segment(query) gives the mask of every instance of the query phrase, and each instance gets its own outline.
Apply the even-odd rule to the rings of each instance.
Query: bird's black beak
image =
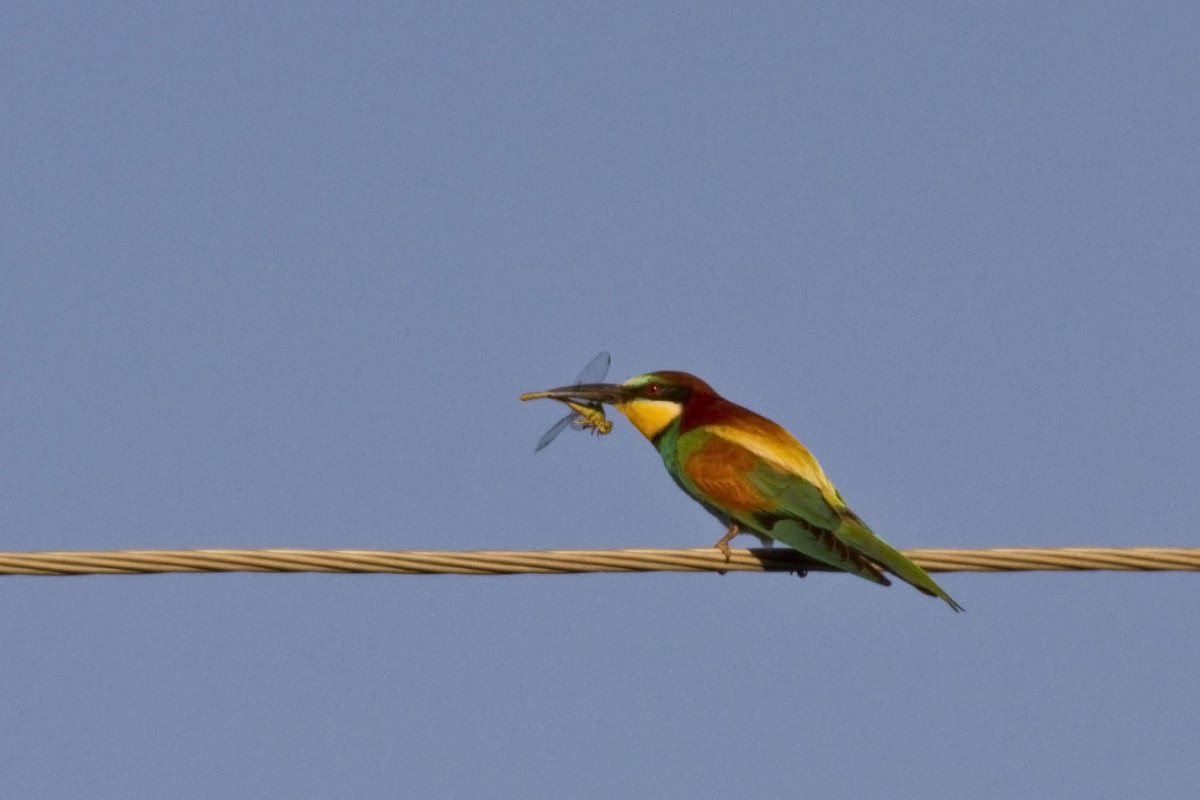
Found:
[[[547,398],[551,399],[579,401],[583,402],[616,404],[632,399],[634,395],[631,389],[620,384],[578,384],[544,391],[527,393],[520,396],[521,401]]]

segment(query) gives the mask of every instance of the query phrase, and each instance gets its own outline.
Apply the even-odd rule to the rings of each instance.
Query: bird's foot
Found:
[[[728,563],[731,559],[731,549],[729,544],[739,533],[739,528],[737,524],[733,522],[725,534],[714,546],[723,553],[725,562]]]

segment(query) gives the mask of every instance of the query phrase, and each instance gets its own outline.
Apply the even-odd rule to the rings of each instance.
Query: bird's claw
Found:
[[[735,524],[731,524],[727,532],[714,546],[723,553],[725,562],[729,563],[731,559],[731,549],[728,543],[739,534],[739,527]]]
[[[731,548],[726,540],[722,540],[715,545],[713,545],[723,553],[725,562],[728,563],[731,561]]]

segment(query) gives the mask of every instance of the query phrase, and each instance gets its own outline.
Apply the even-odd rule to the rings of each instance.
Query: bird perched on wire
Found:
[[[720,396],[707,383],[689,373],[666,371],[640,375],[620,384],[580,384],[522,395],[523,400],[547,398],[614,405],[656,448],[673,480],[729,529],[717,545],[729,560],[729,542],[742,531],[752,533],[765,542],[775,539],[813,560],[883,585],[890,585],[884,569],[925,593],[943,599],[955,612],[963,609],[923,569],[882,540],[849,508],[810,452],[781,426]]]

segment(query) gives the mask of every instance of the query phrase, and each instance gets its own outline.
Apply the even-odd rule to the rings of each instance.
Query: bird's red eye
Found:
[[[661,385],[657,383],[650,383],[645,386],[644,390],[645,394],[650,395],[654,395],[658,394],[661,390]]]

